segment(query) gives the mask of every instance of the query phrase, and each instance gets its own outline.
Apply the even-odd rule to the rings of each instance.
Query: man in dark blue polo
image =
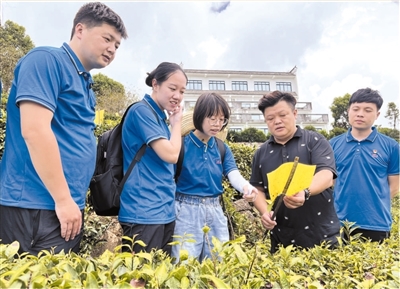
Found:
[[[91,70],[105,67],[111,63],[123,38],[127,37],[125,26],[119,16],[107,6],[98,2],[92,2],[82,6],[75,17],[70,42],[58,47],[36,47],[19,61],[14,71],[14,78],[7,104],[6,142],[1,164],[0,193],[0,238],[2,243],[8,244],[17,240],[20,244],[19,253],[26,252],[36,255],[42,250],[69,251],[78,252],[83,232],[83,213],[88,186],[94,170],[96,155],[96,140],[94,134],[95,96],[91,86],[93,82],[90,74]]]
[[[263,224],[266,229],[271,230],[271,252],[275,252],[279,245],[287,246],[292,245],[304,248],[309,248],[326,241],[333,245],[337,243],[340,226],[334,207],[333,194],[331,187],[336,174],[333,152],[327,140],[319,133],[302,129],[296,125],[297,110],[295,108],[296,100],[290,93],[275,91],[265,95],[260,99],[258,107],[263,114],[265,121],[272,136],[257,150],[253,158],[251,179],[250,183],[259,189],[259,195],[254,203],[261,215]],[[310,186],[292,196],[284,196],[282,205],[277,212],[275,221],[272,218],[274,207],[269,212],[266,201],[269,197],[267,174],[278,168],[282,163],[293,162],[296,156],[300,157],[299,162],[305,164],[316,165],[316,170]]]
[[[399,191],[399,145],[395,140],[380,133],[372,126],[380,113],[379,111],[383,103],[383,99],[378,92],[369,88],[357,90],[351,97],[349,101],[348,115],[351,128],[345,133],[330,140],[334,152],[337,165],[338,173],[334,188],[335,206],[340,221],[347,221],[355,223],[355,229],[349,234],[353,235],[361,233],[363,237],[379,242],[389,237],[392,223],[391,208],[391,200]]]

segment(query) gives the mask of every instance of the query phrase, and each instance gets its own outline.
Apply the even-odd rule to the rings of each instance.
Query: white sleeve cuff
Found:
[[[230,172],[229,173],[227,176],[232,186],[241,193],[243,194],[243,188],[247,183],[248,185],[248,181],[246,181],[240,173],[239,170],[234,170]]]

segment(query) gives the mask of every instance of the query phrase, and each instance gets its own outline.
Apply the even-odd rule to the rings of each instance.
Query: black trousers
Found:
[[[379,231],[360,229],[354,229],[356,230],[352,231],[350,235],[353,236],[361,233],[361,237],[364,238],[369,239],[374,242],[378,242],[380,243],[386,239],[390,237],[390,232],[384,231]],[[342,238],[347,241],[349,240],[348,236],[345,234],[343,234]]]
[[[54,253],[58,253],[63,250],[67,254],[70,250],[76,253],[79,253],[79,248],[83,233],[83,225],[79,234],[72,241],[71,239],[67,242],[61,236],[61,231],[60,224],[55,211],[50,210],[28,209],[4,206],[0,205],[0,242],[4,244],[10,244],[15,241],[19,241],[20,247],[18,253],[28,252],[33,255],[37,255],[42,250],[50,250],[54,249]],[[82,221],[83,219],[83,210],[82,212]]]
[[[123,239],[122,242],[123,245],[122,250],[124,252],[133,252],[137,253],[141,251],[149,252],[153,249],[161,249],[169,255],[171,255],[172,246],[168,244],[173,241],[172,235],[173,235],[175,225],[175,221],[167,224],[147,225],[149,224],[135,224],[120,222],[121,226],[123,230],[123,235],[133,239],[133,242],[140,240],[144,242],[146,246],[144,247],[139,244],[134,243],[132,247],[132,243],[128,240]]]

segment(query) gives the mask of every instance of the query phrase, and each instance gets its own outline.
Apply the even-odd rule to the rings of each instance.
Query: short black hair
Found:
[[[81,7],[75,16],[73,22],[73,26],[71,36],[71,40],[75,32],[75,28],[78,23],[84,24],[89,28],[100,26],[104,23],[106,23],[116,28],[116,29],[121,35],[125,40],[128,36],[126,29],[122,20],[119,15],[106,5],[100,2],[89,2]]]
[[[185,75],[187,81],[188,79],[185,72],[184,71],[181,66],[175,63],[167,62],[161,62],[151,73],[147,73],[148,75],[145,81],[146,85],[147,85],[152,88],[152,80],[155,79],[158,85],[160,85],[169,78],[171,74],[175,73],[176,71],[180,71]]]
[[[218,114],[222,112],[225,118],[229,120],[231,111],[229,106],[227,102],[220,94],[213,92],[209,93],[204,93],[200,96],[196,102],[193,113],[193,122],[196,129],[204,133],[202,126],[205,118],[207,117],[211,117]],[[220,129],[222,130],[229,124],[227,123]]]
[[[353,103],[373,103],[376,105],[378,112],[382,106],[383,103],[383,99],[377,90],[374,90],[370,88],[362,88],[364,89],[359,89],[355,92],[354,92],[350,98],[348,106],[350,107]]]
[[[292,94],[287,92],[282,92],[277,90],[264,95],[263,95],[258,104],[258,109],[264,114],[265,109],[269,107],[271,107],[275,105],[280,101],[284,101],[288,103],[292,108],[294,111],[297,102],[295,98]]]

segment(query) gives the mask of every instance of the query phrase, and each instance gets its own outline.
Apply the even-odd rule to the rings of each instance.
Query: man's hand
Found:
[[[269,212],[266,212],[262,215],[261,220],[264,227],[268,230],[272,230],[275,226],[277,224],[276,221],[271,219],[273,215],[273,211]]]
[[[290,209],[295,209],[304,205],[305,199],[305,193],[303,190],[299,192],[292,196],[284,196],[283,201],[286,207]]]
[[[82,214],[79,208],[72,198],[70,198],[64,202],[56,203],[55,210],[60,223],[61,229],[61,236],[67,241],[72,240],[80,233],[82,226]]]

